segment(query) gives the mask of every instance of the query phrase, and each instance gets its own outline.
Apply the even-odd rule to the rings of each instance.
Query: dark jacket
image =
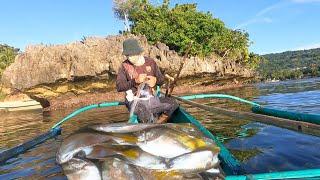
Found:
[[[136,83],[134,78],[138,76],[140,74],[147,74],[147,76],[153,76],[157,78],[157,80],[156,85],[157,85],[161,86],[164,82],[164,77],[156,63],[152,58],[145,57],[145,63],[141,66],[134,66],[129,60],[125,60],[122,64],[119,70],[116,81],[116,87],[118,92],[122,92],[126,91],[130,89],[135,93],[137,89],[138,84]],[[133,72],[128,69],[133,69]]]

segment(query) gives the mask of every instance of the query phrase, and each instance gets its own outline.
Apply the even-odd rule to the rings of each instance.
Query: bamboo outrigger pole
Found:
[[[312,123],[299,121],[292,120],[276,117],[258,114],[253,113],[249,112],[240,112],[232,110],[229,110],[221,108],[204,105],[175,96],[172,95],[170,96],[182,102],[193,106],[210,112],[217,113],[239,119],[251,120],[252,121],[259,122],[284,128],[296,131],[311,135],[320,136],[320,125]]]

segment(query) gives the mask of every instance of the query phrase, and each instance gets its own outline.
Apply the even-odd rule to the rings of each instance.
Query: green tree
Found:
[[[13,47],[11,47],[7,45],[1,45],[0,43],[0,77],[1,77],[3,72],[5,68],[9,66],[13,61],[14,63],[14,59],[17,54],[19,51],[20,50]]]
[[[162,42],[168,45],[170,49],[174,50],[182,55],[186,50],[191,40],[193,43],[190,54],[202,57],[210,56],[213,52],[227,59],[231,59],[245,64],[250,63],[251,60],[256,61],[259,59],[257,55],[255,58],[250,58],[250,54],[248,49],[249,45],[249,37],[248,33],[238,30],[234,30],[228,29],[220,19],[214,18],[212,14],[208,12],[198,12],[196,4],[185,4],[177,5],[171,9],[168,5],[170,1],[165,1],[161,6],[155,6],[147,2],[144,4],[143,8],[135,8],[134,10],[130,11],[129,18],[131,22],[132,33],[138,35],[145,35],[150,43]]]
[[[129,16],[129,12],[140,4],[140,0],[113,0],[113,10],[116,17],[124,22],[125,30],[126,32],[130,32]]]
[[[246,63],[250,68],[255,69],[259,66],[260,61],[264,60],[263,59],[262,57],[257,54],[251,53],[250,52],[249,57]]]
[[[319,66],[316,64],[311,64],[310,70],[311,72],[310,71],[311,76],[319,76],[320,75],[319,72]]]

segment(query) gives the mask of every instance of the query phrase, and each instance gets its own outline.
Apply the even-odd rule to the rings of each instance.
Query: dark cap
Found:
[[[128,56],[134,55],[138,55],[142,53],[143,51],[143,49],[139,44],[138,40],[137,40],[133,38],[128,38],[130,39],[126,39],[123,43],[123,53],[121,54]]]

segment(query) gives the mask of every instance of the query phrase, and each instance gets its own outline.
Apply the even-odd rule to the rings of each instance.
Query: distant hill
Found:
[[[292,51],[288,51],[280,53],[276,53],[268,54],[261,56],[264,58],[260,63],[258,70],[263,79],[277,79],[281,80],[290,79],[296,79],[305,77],[309,77],[320,76],[320,47],[315,49],[306,50]]]

